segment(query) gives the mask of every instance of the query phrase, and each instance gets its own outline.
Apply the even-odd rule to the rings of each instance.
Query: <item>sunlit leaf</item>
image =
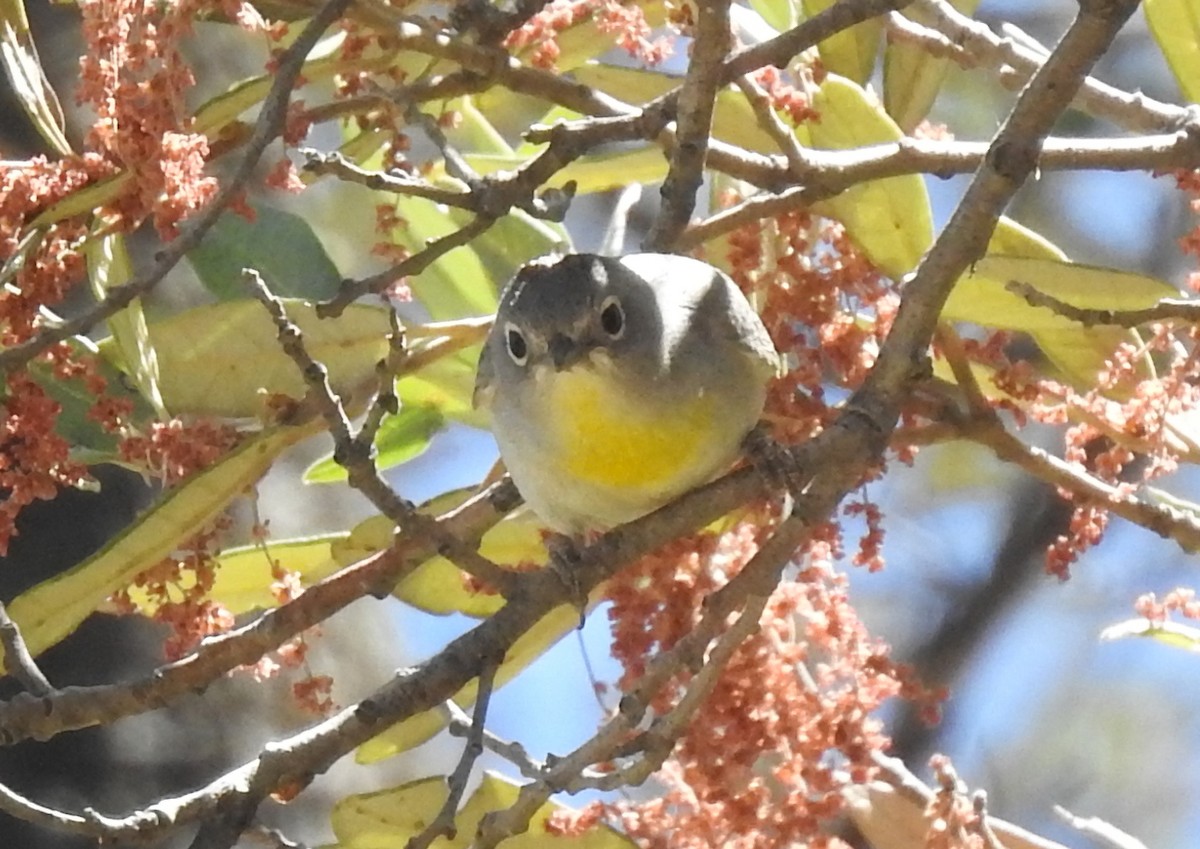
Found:
[[[331,544],[347,539],[344,533],[307,538],[270,541],[262,545],[241,546],[220,552],[216,559],[215,581],[206,597],[226,607],[234,615],[278,606],[279,602],[270,589],[273,581],[271,559],[278,560],[284,570],[299,574],[307,586],[321,580],[340,570],[341,564],[331,555]],[[128,593],[137,610],[144,615],[153,616],[159,604],[142,589],[135,586],[129,588]],[[179,598],[171,600],[181,600],[183,591],[192,585],[186,580],[181,583]]]
[[[642,147],[629,150],[608,151],[584,156],[560,170],[545,183],[550,187],[561,188],[569,182],[575,182],[578,195],[608,191],[634,183],[655,183],[663,180],[667,172],[667,161],[658,147]],[[491,174],[504,170],[511,170],[525,161],[516,157],[502,156],[468,155],[466,159],[480,174]]]
[[[177,486],[96,554],[71,569],[24,592],[8,605],[8,612],[17,623],[32,653],[37,655],[72,632],[80,623],[115,591],[128,585],[134,577],[171,553],[180,542],[200,530],[265,473],[280,452],[311,433],[311,428],[292,427],[269,430],[250,438],[228,456]]]
[[[402,406],[407,405],[436,409],[445,418],[477,427],[486,427],[490,419],[486,410],[475,409],[472,402],[480,346],[473,346],[450,356],[442,357],[413,373],[400,377],[395,386]]]
[[[682,77],[641,69],[592,62],[575,70],[577,78],[623,101],[640,104],[653,99],[681,85],[683,81]],[[740,90],[730,86],[719,91],[714,108],[712,134],[718,140],[754,151],[778,153],[778,146],[770,134],[763,130],[753,110]],[[661,180],[665,171],[665,157],[662,172],[654,179]],[[658,157],[664,157],[660,150]]]
[[[255,417],[263,410],[263,393],[282,394],[299,399],[305,395],[305,385],[296,363],[281,351],[273,321],[258,301],[233,301],[195,307],[149,325],[150,340],[158,356],[161,389],[166,406],[175,413],[204,414],[231,417]],[[330,383],[338,393],[350,393],[374,380],[376,364],[386,355],[390,327],[387,309],[354,304],[336,319],[318,319],[311,304],[287,299],[283,302],[291,320],[300,327],[309,354],[328,368]],[[110,339],[99,345],[105,353],[114,346]]]
[[[1175,648],[1180,648],[1193,652],[1200,652],[1200,628],[1171,621],[1155,623],[1143,618],[1135,618],[1111,625],[1103,630],[1098,637],[1102,640],[1109,641],[1133,637],[1145,637]]]
[[[346,797],[335,803],[331,816],[331,825],[340,849],[380,849],[401,846],[424,830],[449,798],[449,793],[444,775],[415,780],[393,788]],[[455,837],[438,839],[433,845],[441,849],[465,849],[473,842],[484,815],[510,807],[518,798],[521,786],[500,775],[488,771],[457,814],[454,825]],[[636,844],[607,826],[598,825],[582,834],[564,837],[547,830],[546,821],[557,811],[564,810],[564,806],[550,801],[540,807],[531,818],[528,831],[504,840],[505,849],[549,849],[568,846],[574,849],[629,849]]]
[[[380,427],[375,440],[377,454],[375,461],[378,468],[384,470],[398,466],[422,454],[429,446],[434,435],[445,427],[446,419],[436,407],[405,405],[397,415],[386,417]],[[341,482],[347,479],[347,471],[330,456],[313,463],[304,473],[303,478],[307,483],[322,483]]]
[[[859,184],[816,206],[844,224],[849,235],[863,250],[871,261],[891,277],[898,279],[913,269],[932,243],[932,216],[925,184],[919,175],[912,174]],[[857,84],[831,74],[818,90],[812,104],[821,117],[805,125],[797,135],[803,139],[806,135],[813,147],[821,149],[843,149],[899,140],[902,136],[900,129]]]
[[[432,320],[437,321],[490,314],[495,311],[500,281],[493,281],[471,245],[457,248],[443,255],[417,276],[408,281],[415,298],[426,308]],[[422,198],[389,196],[389,202],[394,203],[397,215],[404,220],[406,225],[392,229],[392,239],[414,253],[423,249],[428,242],[457,231],[460,227],[443,207]]]
[[[1064,251],[1037,232],[1007,217],[1001,216],[988,243],[987,254],[992,255],[1063,261],[1067,261],[1067,256]]]
[[[818,51],[823,63],[829,71],[864,85],[871,77],[879,48],[883,21],[881,17],[871,17],[818,43]],[[839,0],[802,0],[802,6],[807,17],[812,17],[835,4]]]
[[[750,6],[765,22],[777,32],[782,32],[791,28],[798,23],[797,9],[799,5],[793,0],[750,0]]]
[[[1193,0],[1145,0],[1143,7],[1150,31],[1165,56],[1178,84],[1186,99],[1192,102],[1200,101],[1200,27],[1200,9]]]
[[[61,105],[43,70],[30,30],[23,0],[0,0],[0,58],[7,76],[8,85],[44,141],[59,155],[71,154],[71,147],[64,134],[64,119]]]
[[[1177,295],[1177,290],[1160,280],[1140,274],[1046,259],[987,255],[956,283],[942,313],[943,320],[972,322],[987,327],[1024,332],[1031,334],[1049,360],[1077,385],[1091,386],[1097,373],[1118,345],[1133,338],[1127,330],[1111,327],[1085,327],[1046,308],[1033,306],[1005,287],[1011,281],[1019,281],[1073,306],[1092,309],[1123,310],[1148,307],[1162,298]]]
[[[121,366],[130,377],[142,396],[163,419],[167,414],[159,387],[159,369],[157,355],[150,339],[147,323],[140,299],[134,299],[128,306],[108,319],[107,324],[122,361]],[[90,284],[98,300],[105,298],[109,290],[127,283],[132,277],[132,268],[126,248],[124,234],[110,233],[89,239],[86,250]]]
[[[342,277],[307,220],[297,215],[263,204],[255,204],[252,221],[233,211],[222,214],[203,240],[187,254],[188,261],[207,290],[222,300],[243,300],[249,298],[249,289],[242,275],[242,269],[256,269],[276,296],[307,299],[315,301],[331,298],[337,293]]]
[[[911,133],[927,115],[939,92],[950,65],[949,59],[932,55],[923,47],[898,38],[887,40],[884,50],[883,83],[883,100],[887,111],[905,133]],[[930,16],[917,4],[911,4],[898,13],[919,24],[929,23]],[[951,0],[951,4],[964,15],[972,16],[980,0]]]

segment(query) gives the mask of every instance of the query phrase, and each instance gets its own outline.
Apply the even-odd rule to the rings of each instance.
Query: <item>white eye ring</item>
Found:
[[[619,339],[624,335],[626,322],[625,314],[618,297],[610,296],[602,302],[599,314],[600,326],[613,341]]]
[[[507,322],[504,328],[505,340],[505,347],[511,359],[519,366],[524,366],[528,360],[528,344],[522,331],[513,322]]]

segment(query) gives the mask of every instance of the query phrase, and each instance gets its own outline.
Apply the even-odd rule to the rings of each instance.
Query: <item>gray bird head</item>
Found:
[[[604,367],[615,359],[644,376],[664,367],[662,321],[658,298],[651,283],[626,267],[619,259],[576,253],[561,259],[534,263],[523,268],[502,294],[495,324],[485,344],[476,391],[477,401],[493,387],[496,377],[503,376],[505,383],[573,368]]]

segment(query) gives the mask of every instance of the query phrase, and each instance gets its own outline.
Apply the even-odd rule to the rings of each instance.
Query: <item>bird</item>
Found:
[[[521,268],[501,293],[495,321],[482,347],[473,397],[476,407],[489,407],[500,456],[529,507],[549,529],[569,536],[606,530],[645,515],[725,471],[740,454],[742,442],[761,417],[769,381],[781,371],[781,360],[763,323],[735,283],[718,268],[687,256],[643,252],[617,257],[578,253],[536,260]]]

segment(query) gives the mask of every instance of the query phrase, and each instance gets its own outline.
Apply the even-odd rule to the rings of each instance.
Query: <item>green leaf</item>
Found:
[[[434,435],[445,427],[446,421],[440,411],[433,407],[405,405],[397,415],[386,417],[380,427],[374,442],[377,451],[376,466],[382,470],[398,466],[422,454],[429,446]],[[330,456],[312,463],[303,476],[305,483],[325,483],[342,482],[347,479],[347,471]]]
[[[934,56],[921,46],[898,39],[888,39],[884,49],[883,98],[886,110],[904,132],[909,133],[926,117],[938,94],[951,64],[948,59]],[[899,13],[919,24],[931,23],[931,16],[916,4],[911,4]],[[951,0],[951,4],[964,15],[972,16],[980,0]]]
[[[750,0],[750,7],[755,12],[771,27],[777,32],[782,32],[792,28],[799,22],[797,11],[798,4],[792,0]]]
[[[408,281],[414,296],[426,309],[432,320],[437,321],[489,314],[495,311],[498,298],[498,281],[493,281],[471,244],[445,253],[420,274]],[[415,253],[423,249],[428,242],[457,231],[459,226],[446,210],[437,204],[422,198],[388,196],[388,203],[394,203],[397,215],[406,222],[405,226],[393,228],[391,235],[393,241]]]
[[[476,345],[450,356],[442,357],[413,373],[400,377],[395,386],[402,406],[414,406],[436,409],[444,418],[477,427],[486,428],[491,420],[486,410],[475,409],[472,403],[476,372],[481,346]]]
[[[1111,625],[1103,630],[1099,636],[1101,640],[1108,641],[1133,637],[1143,637],[1152,639],[1169,646],[1180,648],[1193,652],[1200,652],[1200,628],[1170,621],[1155,623],[1143,618],[1135,618]]]
[[[141,395],[162,419],[169,417],[160,392],[158,358],[150,339],[147,323],[140,299],[134,299],[128,306],[108,319],[107,324],[121,359],[121,368],[130,376]],[[110,289],[126,284],[132,277],[132,269],[123,234],[117,233],[96,236],[94,232],[85,247],[91,285],[97,300],[103,300]]]
[[[1163,53],[1185,98],[1194,103],[1200,101],[1200,7],[1192,0],[1145,0],[1143,7],[1150,31]]]
[[[815,205],[817,210],[842,222],[848,234],[863,250],[871,261],[892,278],[898,280],[914,268],[931,244],[933,236],[932,218],[926,186],[920,176],[914,174],[879,180],[853,186],[834,198]],[[821,117],[797,130],[802,141],[807,137],[814,148],[837,150],[899,140],[903,135],[899,128],[856,83],[831,74],[818,90],[812,104]]]
[[[1092,386],[1095,376],[1118,345],[1134,338],[1129,331],[1112,327],[1085,327],[1046,308],[1031,306],[1020,296],[1007,290],[1008,281],[1021,281],[1055,298],[1081,308],[1117,310],[1138,309],[1152,305],[1162,298],[1177,295],[1177,290],[1160,280],[1143,275],[1049,259],[996,256],[987,256],[957,282],[943,310],[942,318],[951,321],[969,321],[983,326],[1029,333],[1052,363],[1077,386]]]
[[[342,277],[305,218],[262,204],[255,204],[253,221],[233,212],[224,213],[197,247],[188,253],[188,260],[206,289],[222,300],[245,300],[250,292],[241,272],[245,267],[259,272],[274,294],[281,297],[305,298],[314,301],[332,298],[338,291]]]
[[[1017,257],[1067,262],[1068,258],[1064,251],[1037,232],[1007,217],[1000,217],[987,247],[987,255]]]
[[[531,260],[551,252],[564,253],[571,251],[571,238],[562,224],[536,219],[521,210],[514,210],[495,222],[491,228],[473,240],[472,247],[483,264],[498,283],[502,284],[515,275],[517,271]],[[452,209],[448,215],[460,226],[465,226],[472,215],[465,210]]]
[[[295,362],[281,351],[273,321],[258,301],[232,301],[193,308],[149,325],[150,341],[158,356],[160,386],[166,406],[177,414],[204,414],[228,417],[255,417],[263,411],[263,392],[302,398],[307,390]],[[336,319],[318,319],[311,304],[287,299],[284,304],[290,319],[300,327],[309,354],[328,368],[330,384],[338,394],[350,394],[375,379],[375,366],[387,353],[387,335],[391,332],[387,309],[354,304]],[[100,343],[101,352],[112,358],[116,345],[111,338]]]
[[[413,781],[388,789],[345,797],[335,804],[331,816],[331,824],[340,849],[380,849],[405,845],[412,838],[421,833],[436,816],[449,797],[445,776],[434,776]],[[581,835],[561,836],[547,830],[546,823],[555,812],[566,808],[554,802],[548,802],[540,807],[531,819],[528,831],[508,838],[504,842],[505,849],[551,849],[568,846],[574,849],[630,849],[636,845],[631,840],[605,825],[598,825]],[[487,771],[478,786],[457,814],[454,824],[454,838],[439,838],[434,844],[441,849],[466,849],[473,841],[484,816],[490,812],[506,809],[517,801],[521,787],[510,779]]]
[[[73,152],[64,134],[65,124],[61,105],[43,70],[30,29],[23,0],[0,0],[0,59],[6,72],[10,89],[45,142],[57,153],[65,156]]]
[[[208,469],[189,477],[94,555],[73,568],[22,593],[8,605],[8,611],[35,656],[67,636],[115,591],[126,586],[136,575],[161,561],[183,540],[202,529],[234,499],[255,483],[283,450],[313,432],[311,428],[292,427],[271,429],[246,440],[239,448]]]
[[[818,50],[823,63],[829,71],[850,79],[860,84],[865,84],[873,73],[882,31],[882,17],[873,17],[835,34],[819,43]],[[812,17],[835,4],[839,0],[801,0],[806,17]]]

